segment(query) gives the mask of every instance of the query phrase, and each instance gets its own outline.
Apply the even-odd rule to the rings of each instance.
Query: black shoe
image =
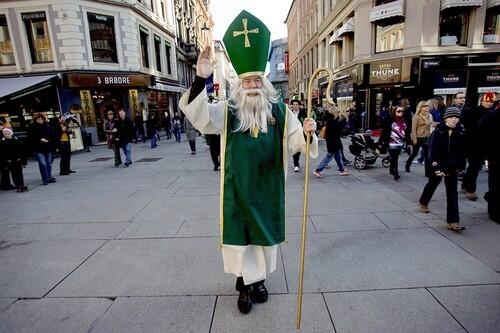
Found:
[[[69,173],[75,173],[77,172],[73,170],[69,170]]]
[[[243,314],[247,314],[251,311],[252,307],[252,303],[251,294],[250,288],[247,286],[243,289],[245,290],[240,291],[239,297],[237,303],[237,304],[239,311]]]
[[[243,287],[244,289],[244,285],[243,278],[241,277],[237,277],[236,283],[235,287],[236,291],[242,291]]]
[[[258,282],[251,285],[251,293],[252,299],[258,303],[265,303],[268,299],[268,293],[266,288],[264,285],[264,280]]]
[[[410,169],[410,165],[406,164],[405,167],[405,171],[409,173],[410,171],[411,173]]]
[[[52,179],[49,179],[48,183],[56,183],[56,179],[54,178],[50,178]]]
[[[132,163],[126,162],[125,162],[124,165],[126,167],[127,167]]]
[[[60,175],[63,176],[70,175],[70,173],[68,172],[60,172]]]
[[[214,171],[219,171],[220,169],[220,165],[214,166],[214,170],[213,168]]]
[[[400,178],[399,174],[394,174],[394,180],[396,180],[396,181]]]

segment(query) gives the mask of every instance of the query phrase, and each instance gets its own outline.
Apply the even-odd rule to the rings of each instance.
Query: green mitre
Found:
[[[270,41],[270,31],[260,20],[248,12],[243,10],[233,21],[228,28],[223,38],[226,49],[233,66],[240,78],[255,75],[264,75],[268,56]]]

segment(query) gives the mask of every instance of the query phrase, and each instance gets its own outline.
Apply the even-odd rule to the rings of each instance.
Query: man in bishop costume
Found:
[[[311,143],[310,156],[316,158],[318,154],[318,142],[315,134],[316,124],[313,119],[306,119],[303,126],[284,103],[280,102],[275,89],[264,75],[269,49],[270,32],[261,21],[246,11],[242,11],[230,25],[223,39],[228,55],[239,77],[232,85],[229,100],[210,105],[205,88],[205,81],[213,72],[210,47],[205,48],[199,56],[196,77],[191,87],[180,99],[180,108],[192,124],[204,134],[221,134],[220,237],[225,272],[236,275],[236,290],[240,292],[237,305],[242,314],[250,313],[253,302],[262,303],[267,301],[268,294],[263,282],[267,276],[276,269],[277,245],[285,240],[285,184],[287,165],[287,149],[292,153],[306,152],[306,132],[310,133]]]

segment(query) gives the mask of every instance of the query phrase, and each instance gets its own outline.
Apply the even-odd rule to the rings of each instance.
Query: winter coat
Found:
[[[114,136],[112,132],[113,127],[114,129],[114,122],[115,124],[116,120],[111,121],[107,120],[104,127],[104,130],[106,134],[107,138],[107,143],[108,149],[112,149],[113,148]]]
[[[500,131],[500,108],[498,108],[489,112],[485,115],[481,119],[478,125],[477,130],[478,135],[477,140],[478,144],[477,148],[482,154],[481,156],[489,161],[493,161],[500,162],[500,157],[498,147],[498,139]]]
[[[123,120],[121,119],[116,120],[114,124],[114,130],[116,127],[117,131],[117,132],[113,134],[114,138],[115,142],[122,145],[130,142],[134,139],[135,135],[134,127],[132,122],[129,118],[125,117]]]
[[[2,168],[6,167],[12,163],[15,162],[21,163],[24,157],[24,147],[22,141],[15,137],[11,138],[13,139],[9,139],[5,138],[0,139],[0,165]]]
[[[151,117],[146,121],[147,135],[150,136],[151,136],[156,133],[157,129],[158,129],[159,125],[158,119],[155,117]]]
[[[419,114],[415,114],[412,121],[412,125],[411,138],[413,144],[416,144],[418,138],[428,138],[430,135],[430,127],[433,121],[431,114],[424,115],[424,112]]]
[[[462,123],[465,130],[466,152],[467,156],[472,157],[479,157],[478,155],[479,149],[476,148],[479,143],[478,134],[478,126],[480,121],[490,110],[481,105],[474,109],[465,109],[462,113]]]
[[[36,121],[32,126],[30,130],[29,136],[32,147],[34,153],[42,153],[47,154],[52,152],[55,148],[58,142],[55,142],[55,138],[50,126],[49,123],[45,122],[42,124],[38,124]],[[42,142],[41,140],[43,138],[49,142]]]
[[[443,122],[441,122],[432,133],[429,142],[429,156],[432,172],[439,171],[443,172],[446,174],[453,174],[457,172],[457,170],[463,170],[465,167],[465,136],[463,127],[459,124],[451,130],[451,136],[449,133],[450,128]]]
[[[342,148],[341,135],[342,137],[342,131],[345,126],[346,120],[340,120],[340,118],[336,118],[331,114],[328,111],[325,116],[327,121],[326,125],[325,134],[325,138],[327,149],[329,153],[333,153],[337,151]]]
[[[186,116],[184,119],[184,126],[186,134],[188,141],[193,141],[196,139],[197,135],[197,131],[195,127],[191,124],[187,118]]]

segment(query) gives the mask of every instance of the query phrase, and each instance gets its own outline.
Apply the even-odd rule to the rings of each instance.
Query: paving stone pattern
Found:
[[[191,155],[187,140],[179,143],[162,138],[157,149],[149,149],[149,143],[133,144],[133,165],[114,169],[112,154],[105,146],[92,147],[92,152],[74,153],[71,167],[78,172],[69,176],[58,176],[58,159],[52,167],[58,183],[42,186],[36,162],[31,161],[24,171],[29,193],[0,192],[0,332],[229,332],[295,332],[302,215],[303,173],[289,170],[286,197],[287,241],[279,246],[277,269],[265,282],[270,294],[267,304],[255,304],[250,315],[241,315],[236,307],[237,293],[234,288],[234,277],[224,273],[219,244],[219,172],[214,172],[207,146],[202,138],[197,139],[197,155]],[[471,332],[486,333],[500,332],[500,226],[489,220],[483,196],[487,182],[487,171],[481,171],[478,182],[479,201],[471,202],[459,194],[461,221],[468,229],[460,235],[447,230],[445,220],[446,198],[442,184],[429,204],[431,214],[420,213],[416,204],[424,185],[423,166],[413,163],[411,174],[400,170],[401,179],[396,183],[379,163],[362,171],[351,169],[351,176],[340,177],[333,162],[323,179],[310,178],[310,187],[306,265],[301,332],[385,332]],[[325,153],[325,144],[320,142],[320,154]],[[319,160],[311,160],[311,168],[315,167]]]

